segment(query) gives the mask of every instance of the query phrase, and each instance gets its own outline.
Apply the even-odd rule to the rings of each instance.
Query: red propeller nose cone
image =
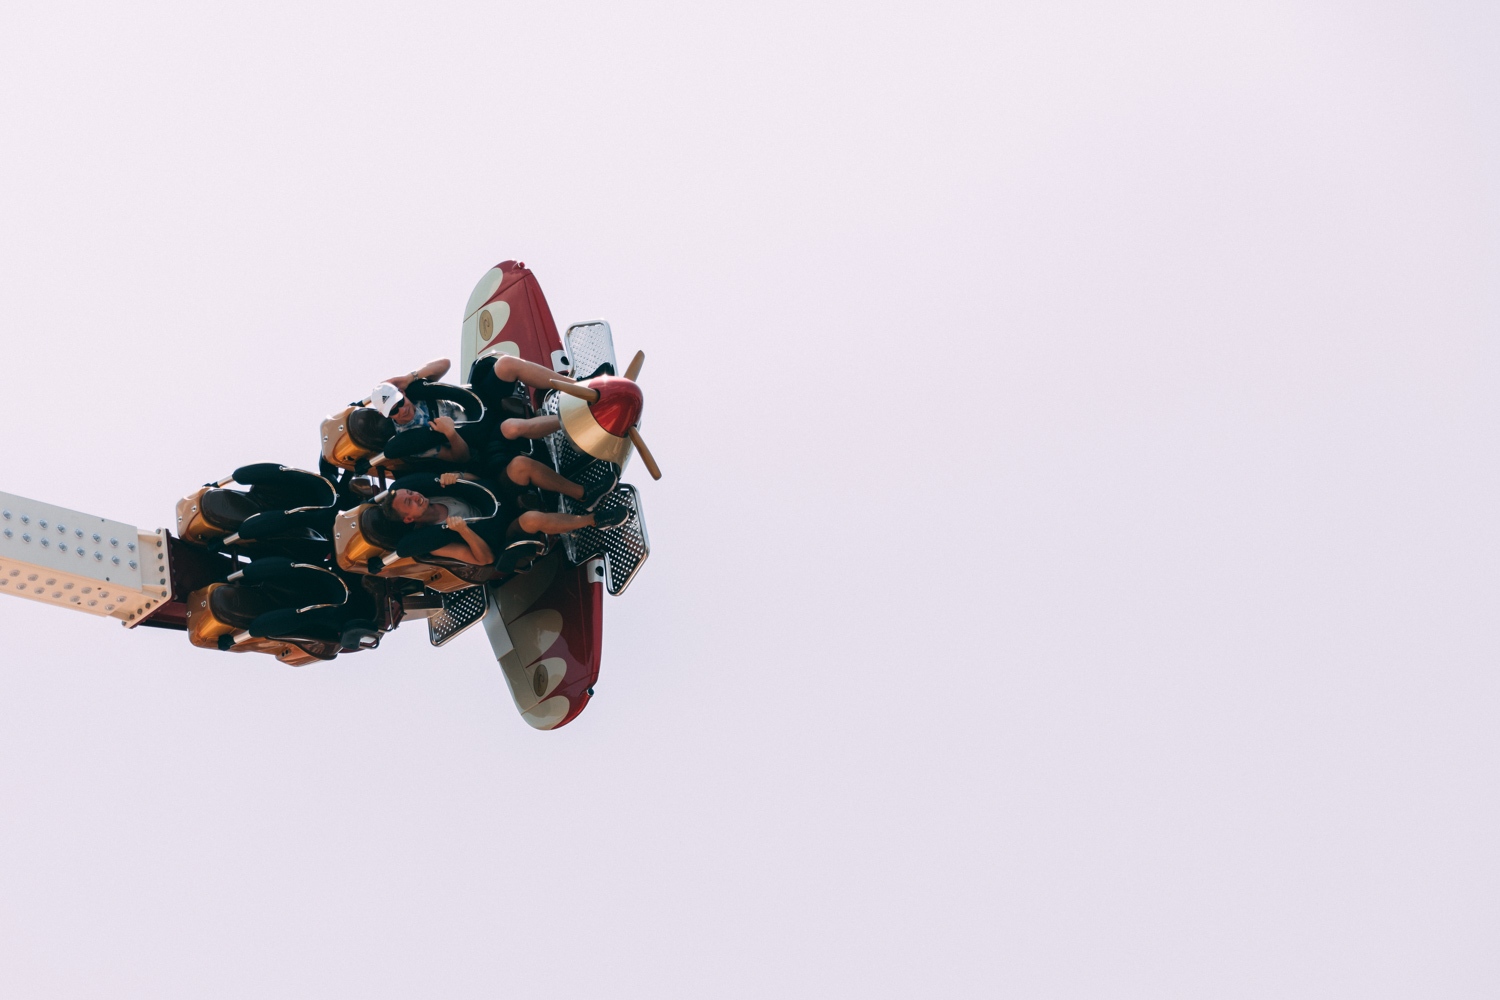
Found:
[[[624,437],[639,420],[643,406],[643,395],[637,383],[622,377],[602,375],[588,380],[582,384],[599,392],[599,399],[589,405],[589,409],[598,424],[607,432],[618,437]]]

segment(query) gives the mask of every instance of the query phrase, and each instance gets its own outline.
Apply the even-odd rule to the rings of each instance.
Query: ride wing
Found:
[[[570,370],[552,314],[535,276],[522,262],[506,261],[489,270],[476,285],[465,308],[461,337],[460,372],[467,373],[477,357],[506,353],[564,372]]]
[[[486,585],[487,605],[483,623],[518,710],[529,725],[543,730],[559,728],[576,718],[590,700],[601,662],[603,585],[599,565],[572,565],[559,547],[529,571],[502,583]],[[507,352],[564,373],[572,368],[539,283],[529,269],[516,261],[506,261],[488,271],[476,286],[466,307],[461,336],[461,370],[467,374],[476,358]]]

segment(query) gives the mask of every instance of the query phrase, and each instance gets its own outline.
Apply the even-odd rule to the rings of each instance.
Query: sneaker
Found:
[[[613,491],[618,484],[620,472],[618,467],[610,463],[606,475],[593,485],[586,487],[583,496],[578,502],[584,511],[591,511],[595,509],[603,498]]]
[[[634,511],[627,505],[619,505],[594,513],[594,527],[602,529],[613,528],[626,524],[634,518]]]
[[[608,362],[602,362],[596,370],[589,375],[576,379],[581,382],[603,375],[614,376],[616,373],[613,365]]]

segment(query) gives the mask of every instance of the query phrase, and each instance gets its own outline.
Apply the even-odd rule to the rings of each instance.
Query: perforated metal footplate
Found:
[[[573,365],[573,374],[579,378],[586,378],[595,372],[600,364],[607,362],[619,373],[609,324],[602,320],[573,324],[568,328],[564,337],[564,343]]]
[[[433,646],[441,646],[484,618],[487,606],[484,586],[476,586],[442,594],[443,610],[429,618],[429,640]]]
[[[649,546],[639,494],[633,486],[620,484],[600,502],[596,510],[601,512],[623,506],[631,509],[632,515],[624,524],[609,529],[587,528],[562,536],[564,551],[572,564],[579,565],[602,556],[606,566],[605,583],[611,596],[623,593],[649,555]],[[594,321],[569,327],[565,339],[577,376],[585,377],[593,373],[601,363],[608,362],[618,370],[610,327],[606,321]],[[554,464],[558,472],[589,489],[612,474],[613,466],[578,451],[564,432],[560,431],[547,438]],[[559,512],[574,514],[583,513],[582,505],[566,497],[559,497]],[[560,410],[558,394],[553,392],[544,401],[541,412],[556,416]]]
[[[591,485],[588,471],[582,468],[595,460],[579,451],[563,431],[559,430],[545,438],[548,443],[555,468],[563,475],[572,478],[586,487]],[[549,392],[542,405],[539,412],[546,415],[559,416],[559,393]],[[606,475],[607,471],[601,468],[595,472],[595,477]],[[582,474],[576,479],[573,474],[582,470]]]
[[[649,555],[649,540],[645,526],[639,493],[633,485],[622,484],[603,499],[595,510],[602,512],[623,506],[629,508],[632,515],[625,523],[606,529],[590,527],[562,536],[566,555],[576,565],[602,555],[607,569],[605,580],[609,594],[616,595],[622,593],[633,579]]]

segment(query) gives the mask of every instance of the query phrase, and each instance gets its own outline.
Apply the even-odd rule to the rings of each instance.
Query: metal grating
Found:
[[[579,451],[564,432],[560,430],[545,438],[549,445],[554,466],[560,473],[586,485],[590,485],[589,473],[583,468],[596,460]],[[559,415],[559,393],[549,392],[539,412],[546,415],[555,416]],[[560,506],[560,510],[571,513],[572,509],[566,506]],[[600,469],[598,475],[605,475],[605,470]],[[575,477],[573,473],[581,473],[581,477]]]
[[[590,375],[603,363],[607,362],[618,369],[610,326],[606,321],[598,320],[571,325],[564,335],[564,344],[573,365],[573,372],[576,377],[584,378]]]
[[[443,610],[429,618],[429,640],[433,646],[441,646],[484,618],[488,606],[484,586],[476,586],[442,594]]]
[[[600,502],[598,509],[603,510],[621,506],[629,506],[635,514],[627,523],[611,529],[587,528],[562,536],[565,554],[575,566],[597,557],[604,557],[606,569],[605,582],[610,595],[618,595],[625,590],[649,555],[649,546],[639,494],[633,486],[621,484]],[[587,376],[605,361],[617,365],[608,322],[596,321],[570,326],[565,340],[575,366],[575,375]],[[548,438],[554,466],[558,472],[587,487],[610,475],[611,467],[579,451],[563,431],[558,431]],[[558,394],[553,392],[545,400],[540,412],[554,416],[558,414]],[[566,497],[559,497],[559,512],[573,514],[582,513],[580,505]]]
[[[600,502],[598,509],[603,510],[625,506],[630,508],[635,515],[625,523],[608,530],[590,527],[563,536],[565,550],[571,562],[578,565],[598,556],[604,556],[607,569],[606,585],[611,596],[621,594],[633,579],[649,555],[650,549],[639,493],[631,484],[621,484]]]

